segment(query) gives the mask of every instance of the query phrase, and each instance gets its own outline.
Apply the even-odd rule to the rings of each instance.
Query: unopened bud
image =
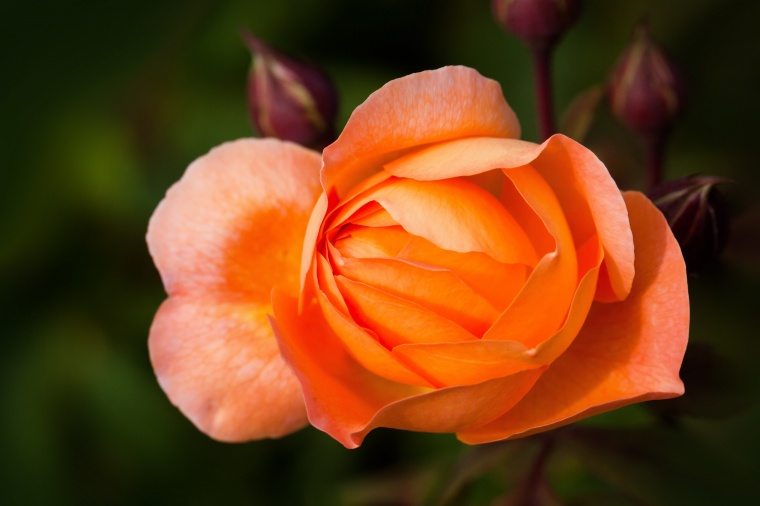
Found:
[[[624,124],[636,132],[647,135],[660,134],[668,128],[681,109],[683,97],[682,86],[671,62],[651,38],[647,23],[641,22],[635,29],[632,42],[620,58],[612,73],[609,85],[609,99],[613,114]]]
[[[714,185],[730,181],[723,178],[708,176],[694,175],[661,184],[650,191],[647,195],[665,216],[680,246],[689,272],[697,272],[717,259],[727,242],[729,229],[728,213],[722,196]]]
[[[250,116],[254,126],[262,136],[292,141],[316,149],[322,149],[335,139],[334,123],[337,112],[337,94],[329,78],[317,67],[288,57],[278,52],[248,32],[244,32],[243,36],[252,54],[253,60],[248,79],[248,100]]]
[[[530,49],[541,50],[548,48],[556,42],[570,25],[576,20],[579,13],[581,4],[580,0],[492,0],[492,11],[498,23],[507,31],[521,39]]]

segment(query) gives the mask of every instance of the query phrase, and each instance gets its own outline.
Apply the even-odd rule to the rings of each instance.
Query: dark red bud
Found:
[[[498,23],[507,31],[518,37],[530,48],[536,50],[543,50],[554,44],[571,24],[576,20],[580,11],[581,0],[492,0],[492,11]]]
[[[612,112],[621,122],[636,132],[647,135],[654,134],[658,135],[667,130],[682,108],[683,88],[671,62],[651,38],[647,22],[642,22],[636,27],[632,41],[618,61],[611,75],[609,86],[609,99]]]
[[[312,148],[320,150],[335,139],[335,129],[334,124],[337,113],[337,95],[335,89],[327,75],[315,66],[291,58],[276,51],[262,41],[246,31],[242,35],[252,54],[253,59],[248,78],[248,101],[251,120],[254,126],[262,136],[292,141]]]
[[[680,246],[689,272],[697,272],[716,260],[727,243],[729,228],[728,214],[724,200],[715,185],[731,181],[724,178],[709,176],[695,175],[664,183],[647,192],[649,197],[665,216]]]

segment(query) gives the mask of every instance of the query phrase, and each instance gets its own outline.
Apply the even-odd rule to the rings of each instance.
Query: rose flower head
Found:
[[[334,123],[337,113],[337,94],[331,81],[321,69],[281,54],[245,30],[243,37],[251,52],[253,60],[248,79],[248,99],[251,121],[262,136],[291,141],[313,148],[320,149],[335,139]]]
[[[465,67],[448,67],[392,80],[355,109],[340,137],[320,154],[278,139],[243,139],[221,145],[194,162],[157,208],[149,224],[148,245],[169,296],[157,313],[149,337],[150,357],[160,384],[172,402],[203,431],[220,440],[234,441],[281,436],[310,422],[349,448],[357,447],[374,427],[455,434],[466,443],[481,443],[524,436],[631,403],[677,396],[684,392],[679,372],[688,337],[689,310],[684,259],[663,215],[642,193],[619,191],[603,164],[589,150],[559,134],[539,145],[519,140],[520,127],[498,84]]]

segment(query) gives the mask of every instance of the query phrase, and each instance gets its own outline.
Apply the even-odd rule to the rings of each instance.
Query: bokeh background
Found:
[[[312,427],[281,440],[232,445],[214,442],[196,430],[167,400],[153,377],[146,346],[148,328],[164,293],[144,242],[147,221],[162,196],[192,160],[223,141],[254,135],[246,112],[245,81],[250,59],[238,33],[245,26],[278,48],[318,62],[333,77],[341,96],[340,127],[366,96],[393,77],[450,64],[465,64],[498,81],[522,122],[526,140],[536,140],[530,64],[523,47],[494,24],[487,0],[152,1],[144,0],[33,0],[0,3],[0,446],[0,504],[242,504],[265,505],[496,504],[504,493],[517,490],[537,447],[532,440],[470,448],[449,436],[375,430],[360,449],[349,451]],[[666,161],[668,178],[698,172],[729,177],[737,183],[724,188],[735,221],[732,241],[720,264],[690,282],[693,311],[691,343],[683,373],[688,393],[682,399],[631,407],[583,422],[559,440],[546,466],[548,481],[563,504],[747,504],[760,497],[760,426],[758,357],[760,353],[760,281],[757,132],[760,82],[760,2],[748,0],[586,0],[580,21],[561,43],[554,62],[557,106],[561,112],[584,88],[604,82],[638,19],[647,14],[654,36],[680,65],[689,91],[684,115],[677,123]],[[624,188],[640,188],[643,159],[635,140],[602,109],[587,139]]]

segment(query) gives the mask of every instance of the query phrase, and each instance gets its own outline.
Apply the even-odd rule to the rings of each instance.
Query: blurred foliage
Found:
[[[236,445],[218,444],[198,432],[167,400],[152,376],[146,348],[147,330],[164,293],[144,244],[145,227],[155,205],[192,160],[223,141],[251,135],[243,87],[250,58],[238,34],[244,26],[281,49],[307,57],[329,71],[341,93],[340,124],[365,97],[393,77],[448,64],[466,64],[500,81],[530,140],[536,138],[529,61],[524,49],[495,26],[486,0],[263,1],[32,0],[0,3],[0,153],[0,326],[2,333],[0,360],[0,504],[433,504],[455,497],[458,504],[506,504],[536,452],[534,439],[469,449],[450,436],[376,430],[359,450],[349,451],[313,428],[279,440]],[[546,480],[564,504],[746,504],[759,496],[751,481],[760,467],[758,331],[760,273],[755,245],[759,220],[741,216],[757,216],[758,183],[755,118],[760,117],[760,68],[751,57],[759,50],[760,3],[750,0],[586,0],[579,23],[560,44],[554,61],[557,103],[562,109],[588,87],[603,83],[639,16],[648,14],[654,36],[681,66],[689,93],[685,114],[677,123],[666,166],[669,178],[699,172],[728,177],[739,183],[728,194],[740,225],[723,264],[691,281],[693,348],[684,367],[687,394],[679,401],[623,409],[562,432],[546,464]],[[640,188],[642,156],[631,136],[602,109],[585,131],[588,145],[599,154],[624,188]]]

